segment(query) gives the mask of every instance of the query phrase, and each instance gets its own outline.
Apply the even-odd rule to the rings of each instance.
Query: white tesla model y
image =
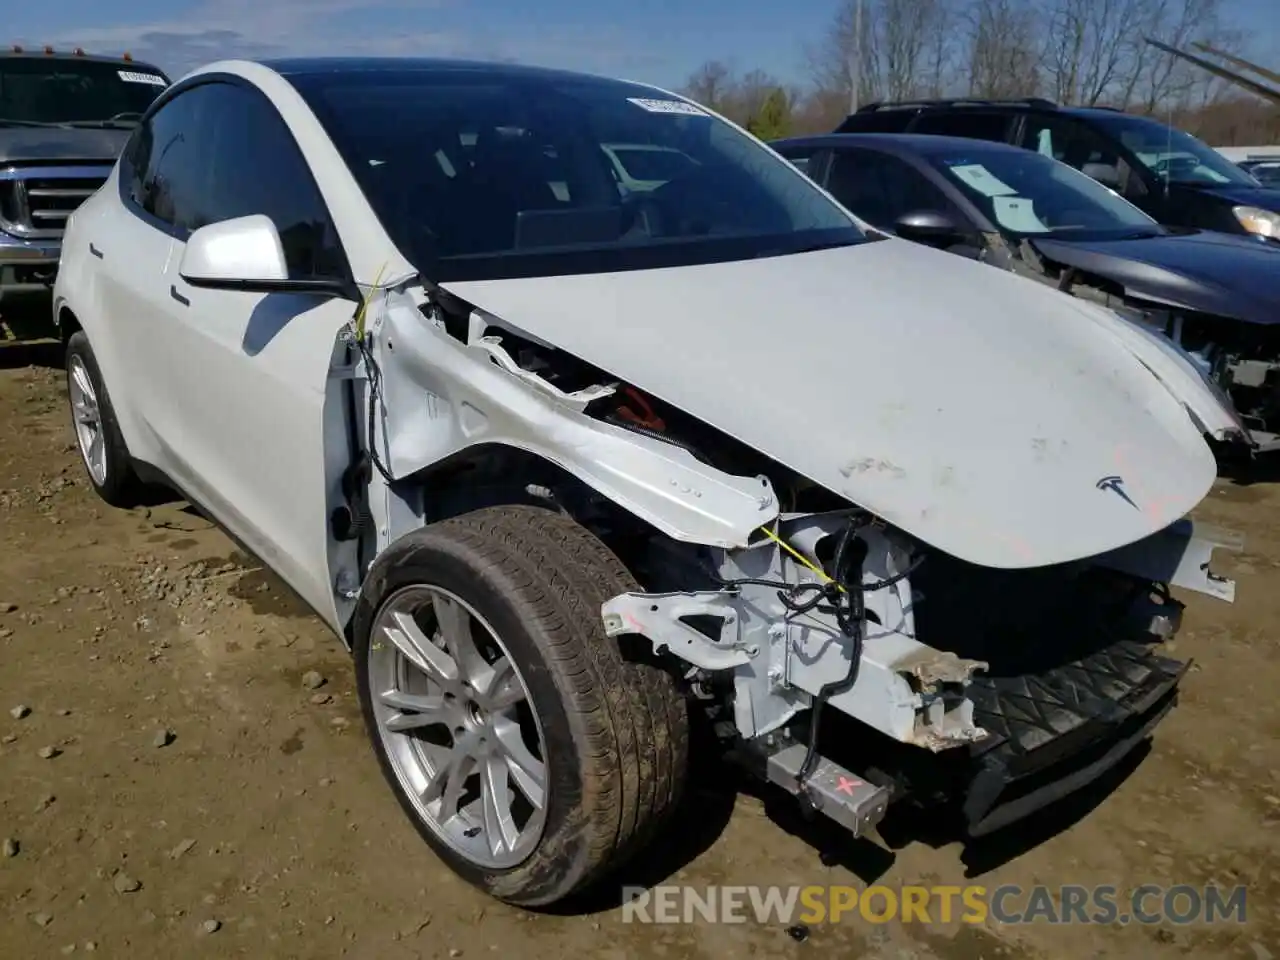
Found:
[[[1183,519],[1210,489],[1217,467],[1204,437],[1234,425],[1187,359],[1113,313],[1012,275],[872,231],[758,139],[688,100],[653,87],[544,69],[458,62],[336,60],[214,63],[168,87],[142,119],[109,179],[67,225],[54,309],[66,337],[70,406],[89,478],[105,501],[126,506],[144,484],[165,484],[193,502],[284,579],[351,648],[367,728],[388,783],[428,844],[464,878],[510,903],[549,904],[612,874],[679,810],[694,723],[799,802],[860,834],[901,798],[961,802],[970,833],[997,830],[1100,774],[1142,739],[1172,706],[1183,667],[1158,651],[1180,620],[1172,585],[1231,600],[1234,585],[1208,572],[1217,538]],[[661,157],[640,177],[621,177],[611,149]]]

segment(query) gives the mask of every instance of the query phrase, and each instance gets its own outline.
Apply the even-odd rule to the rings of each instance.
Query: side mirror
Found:
[[[935,247],[945,247],[960,243],[967,239],[969,233],[948,214],[940,211],[923,210],[906,213],[894,222],[894,232],[903,239]]]
[[[327,294],[334,296],[360,298],[353,285],[337,279],[290,279],[280,234],[271,219],[260,213],[206,225],[193,232],[187,240],[179,268],[180,276],[193,287],[263,293],[281,292]]]

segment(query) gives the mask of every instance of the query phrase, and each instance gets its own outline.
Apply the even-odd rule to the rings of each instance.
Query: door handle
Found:
[[[99,259],[103,259],[104,256],[102,251],[97,248],[92,242],[89,242],[88,247],[90,254]]]
[[[171,284],[170,291],[170,296],[176,301],[184,306],[190,306],[190,300],[179,292],[175,285]]]

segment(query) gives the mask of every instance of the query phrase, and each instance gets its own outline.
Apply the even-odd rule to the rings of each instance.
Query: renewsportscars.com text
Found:
[[[1244,923],[1246,918],[1246,887],[1147,884],[1124,890],[1112,885],[1003,886],[873,886],[863,890],[850,886],[714,886],[699,888],[674,885],[623,888],[623,922],[661,924],[705,922],[815,925],[842,921],[924,923],[1073,924],[1151,924]]]

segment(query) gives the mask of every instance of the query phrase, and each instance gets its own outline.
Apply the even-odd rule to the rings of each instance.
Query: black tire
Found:
[[[372,566],[356,610],[353,643],[362,713],[384,775],[422,837],[459,876],[498,899],[526,907],[546,906],[582,892],[614,871],[650,839],[679,802],[687,771],[689,731],[687,706],[672,675],[604,635],[600,606],[608,597],[640,588],[615,555],[586,529],[559,513],[529,505],[486,508],[412,532],[390,547]],[[479,611],[498,633],[523,676],[542,729],[544,760],[550,785],[546,825],[538,845],[521,864],[503,871],[484,870],[452,849],[424,823],[401,788],[376,726],[369,680],[370,632],[385,601],[402,588],[416,583],[448,589]]]
[[[74,360],[78,359],[88,375],[97,401],[100,429],[105,451],[105,476],[102,483],[95,477],[78,442],[77,446],[86,475],[93,489],[102,500],[113,507],[130,508],[137,506],[142,499],[144,488],[134,469],[132,460],[123,437],[100,370],[86,334],[81,329],[71,335],[67,343],[65,364],[70,406]],[[75,424],[75,410],[71,409],[74,430]]]

